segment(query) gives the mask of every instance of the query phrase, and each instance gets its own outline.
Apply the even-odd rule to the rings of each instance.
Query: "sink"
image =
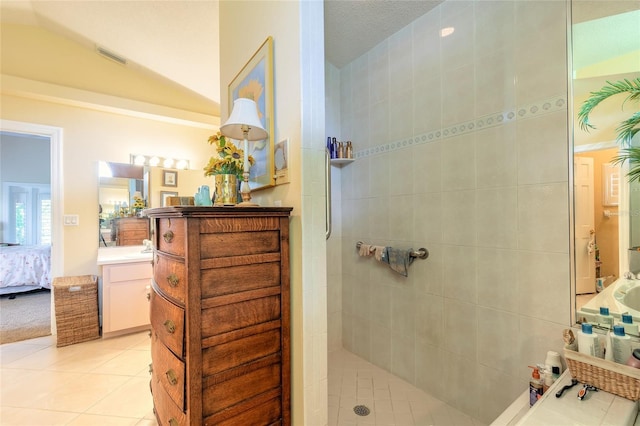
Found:
[[[140,261],[151,261],[153,257],[153,251],[146,251],[145,246],[126,246],[123,247],[99,248],[98,255],[97,264],[100,265],[106,264],[125,263]]]

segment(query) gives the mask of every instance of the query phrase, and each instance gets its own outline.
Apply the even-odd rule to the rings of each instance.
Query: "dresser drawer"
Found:
[[[167,256],[161,254],[157,254],[155,260],[155,264],[153,273],[155,281],[161,291],[179,304],[184,305],[186,292],[186,278],[184,261],[173,259]]]
[[[183,359],[184,349],[184,310],[165,299],[154,291],[151,291],[151,304],[150,308],[151,324],[153,332],[153,339],[157,339],[179,357]]]
[[[234,340],[203,349],[202,361],[203,377],[205,377],[258,360],[267,356],[278,353],[281,349],[281,330],[278,328],[265,332]]]
[[[185,252],[185,219],[179,218],[163,218],[161,219],[156,219],[156,228],[158,233],[157,238],[159,250],[179,256],[184,256]]]
[[[154,381],[160,384],[175,403],[180,409],[184,410],[185,378],[185,364],[179,359],[158,340],[152,340],[151,348],[152,362],[152,376]]]
[[[201,234],[200,239],[200,244],[201,258],[205,259],[258,254],[280,252],[280,233],[277,229],[270,231],[242,232],[231,232],[208,234]]]
[[[166,426],[184,426],[188,424],[187,418],[183,410],[180,409],[171,398],[164,389],[162,385],[152,378],[151,385],[151,390],[154,402],[154,409],[156,416],[159,425]]]
[[[280,318],[280,298],[278,294],[273,296],[265,297],[216,307],[202,310],[202,314],[201,318],[202,322],[202,337],[204,338],[274,320]]]
[[[228,380],[216,383],[211,380],[205,380],[203,384],[203,415],[208,416],[231,408],[237,404],[241,404],[248,406],[252,405],[251,399],[255,398],[266,392],[271,391],[276,394],[280,394],[281,378],[281,367],[279,363],[274,363],[249,372],[243,372],[233,376]]]

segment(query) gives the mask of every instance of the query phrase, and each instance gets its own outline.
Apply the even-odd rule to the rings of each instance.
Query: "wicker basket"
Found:
[[[53,285],[57,335],[57,347],[65,346],[99,338],[100,334],[98,308],[98,294],[97,277],[92,275],[64,277],[54,278]]]
[[[568,367],[573,378],[607,392],[635,401],[640,400],[640,370],[629,366],[598,358],[574,351],[565,348],[564,352]]]

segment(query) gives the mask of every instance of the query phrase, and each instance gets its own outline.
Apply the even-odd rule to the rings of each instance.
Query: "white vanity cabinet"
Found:
[[[150,261],[146,261],[102,264],[102,336],[107,337],[146,329],[150,326],[149,303],[152,273],[152,266]]]

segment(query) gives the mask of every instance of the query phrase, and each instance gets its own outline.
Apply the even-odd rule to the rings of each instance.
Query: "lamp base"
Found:
[[[245,207],[256,207],[260,205],[251,202],[251,194],[250,187],[248,182],[249,176],[249,172],[246,168],[243,174],[243,181],[241,185],[241,190],[242,202],[235,205]]]

